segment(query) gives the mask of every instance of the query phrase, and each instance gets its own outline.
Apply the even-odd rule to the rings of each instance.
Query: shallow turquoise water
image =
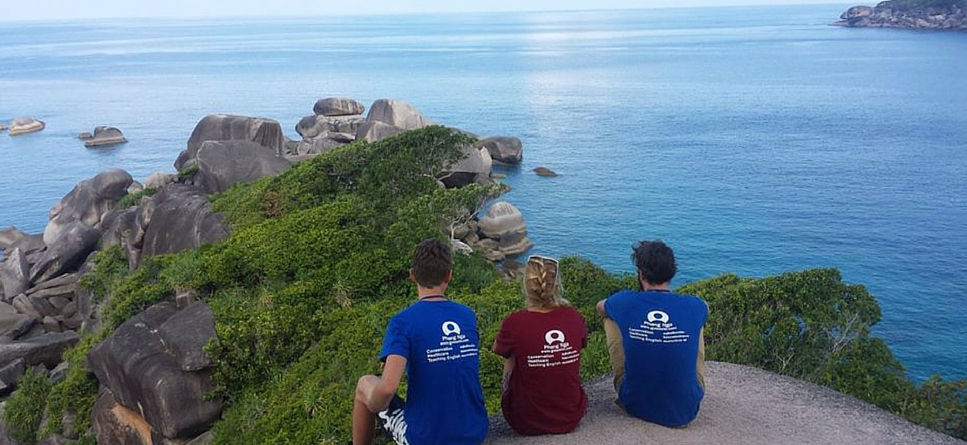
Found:
[[[518,135],[525,143],[525,160],[521,170],[505,172],[514,190],[506,198],[524,211],[539,254],[581,254],[614,271],[631,270],[630,244],[640,238],[662,238],[677,250],[681,272],[676,284],[728,272],[755,277],[809,267],[840,267],[847,281],[866,284],[881,302],[885,315],[877,329],[917,379],[936,372],[947,377],[967,377],[967,323],[963,323],[967,271],[967,34],[829,28],[846,5],[597,12],[217,21],[110,21],[79,23],[0,24],[0,120],[26,114],[47,121],[45,132],[16,138],[0,135],[0,224],[41,232],[48,209],[78,181],[110,167],[123,167],[140,179],[155,170],[169,170],[196,122],[207,113],[224,112],[277,118],[295,138],[294,125],[318,97],[343,94],[367,102],[386,96],[410,101],[435,120],[482,134]],[[132,142],[110,149],[88,150],[73,136],[97,125],[118,125]],[[563,176],[553,179],[538,178],[529,171],[536,166],[548,166]]]

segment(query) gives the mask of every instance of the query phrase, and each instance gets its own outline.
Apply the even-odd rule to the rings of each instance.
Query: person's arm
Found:
[[[383,373],[373,385],[369,387],[370,391],[366,396],[365,402],[370,411],[375,413],[384,410],[389,404],[398,390],[407,361],[403,356],[392,354],[387,357],[383,369]]]
[[[605,308],[605,304],[607,300],[608,299],[604,299],[599,301],[596,306],[597,313],[603,318],[607,319],[611,317],[609,317]]]
[[[515,367],[515,360],[513,356],[505,358],[504,363],[503,369],[502,388],[502,392],[506,392],[509,388],[510,380]]]

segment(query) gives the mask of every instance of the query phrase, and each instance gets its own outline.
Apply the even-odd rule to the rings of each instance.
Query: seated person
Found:
[[[678,295],[669,291],[669,285],[677,270],[673,250],[660,241],[644,241],[635,245],[632,257],[637,269],[640,291],[621,291],[598,303],[597,311],[603,317],[611,362],[615,372],[615,387],[619,396],[618,403],[631,415],[650,422],[670,427],[684,427],[696,418],[704,393],[704,335],[703,328],[708,316],[708,305],[696,296]]]
[[[353,444],[368,445],[373,441],[375,419],[377,414],[385,431],[397,444],[440,445],[474,445],[482,443],[488,431],[489,422],[479,377],[479,339],[475,314],[470,308],[448,300],[444,295],[452,275],[451,246],[434,238],[418,244],[414,252],[410,277],[417,285],[418,300],[389,320],[380,357],[385,363],[382,377],[368,375],[360,378],[357,386],[353,414]],[[405,402],[396,395],[404,369],[408,375],[407,398]]]
[[[509,425],[519,434],[530,435],[567,433],[575,429],[586,412],[587,400],[579,375],[581,350],[587,346],[587,331],[583,316],[569,305],[562,295],[563,289],[556,259],[532,256],[527,260],[523,289],[526,309],[509,315],[503,322],[494,345],[494,352],[505,357],[502,403],[503,414]]]

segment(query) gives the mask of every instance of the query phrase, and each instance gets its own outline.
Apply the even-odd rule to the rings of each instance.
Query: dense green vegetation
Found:
[[[216,365],[216,385],[229,404],[221,421],[215,425],[215,444],[312,444],[345,442],[349,436],[353,389],[359,375],[378,372],[377,354],[389,316],[412,302],[416,293],[407,279],[410,252],[419,239],[441,237],[480,200],[501,192],[497,187],[470,186],[459,190],[443,190],[433,177],[445,164],[459,158],[459,146],[469,142],[464,135],[437,126],[372,143],[358,142],[302,163],[284,174],[234,188],[214,199],[215,208],[225,213],[232,226],[232,236],[223,243],[177,254],[148,258],[137,271],[129,272],[119,247],[99,253],[96,269],[82,281],[100,303],[101,325],[68,354],[72,369],[65,380],[49,388],[43,381],[26,380],[8,405],[5,420],[26,443],[60,430],[64,411],[77,413],[81,431],[91,424],[89,414],[97,389],[96,381],[80,366],[87,351],[125,319],[181,290],[194,289],[210,304],[216,317],[219,342],[208,347]],[[931,381],[919,386],[910,382],[886,345],[869,332],[881,315],[876,301],[863,286],[845,284],[836,270],[818,269],[755,280],[728,275],[684,286],[681,291],[701,295],[712,308],[706,335],[709,359],[748,364],[822,384],[873,403],[937,430],[967,438],[967,390],[962,382]],[[450,296],[476,310],[485,350],[492,343],[503,317],[522,306],[520,283],[500,280],[494,266],[478,255],[457,255]],[[582,378],[605,375],[610,370],[601,323],[594,313],[594,302],[635,283],[631,276],[613,274],[574,256],[561,261],[567,297],[586,317],[591,335],[582,359]],[[490,411],[498,412],[501,359],[490,352],[482,353],[481,375]],[[45,409],[50,420],[38,435],[39,416]]]

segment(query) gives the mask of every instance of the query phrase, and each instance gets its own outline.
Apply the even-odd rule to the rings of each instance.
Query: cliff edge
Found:
[[[568,435],[528,437],[516,435],[499,416],[493,420],[487,444],[544,445],[592,444],[605,445],[693,444],[702,443],[721,445],[790,444],[887,444],[902,443],[963,445],[967,443],[916,425],[867,403],[820,386],[746,366],[709,361],[706,380],[709,387],[698,418],[688,428],[670,429],[631,418],[613,403],[615,393],[609,376],[589,382],[586,386],[589,399],[588,413],[579,428]]]

